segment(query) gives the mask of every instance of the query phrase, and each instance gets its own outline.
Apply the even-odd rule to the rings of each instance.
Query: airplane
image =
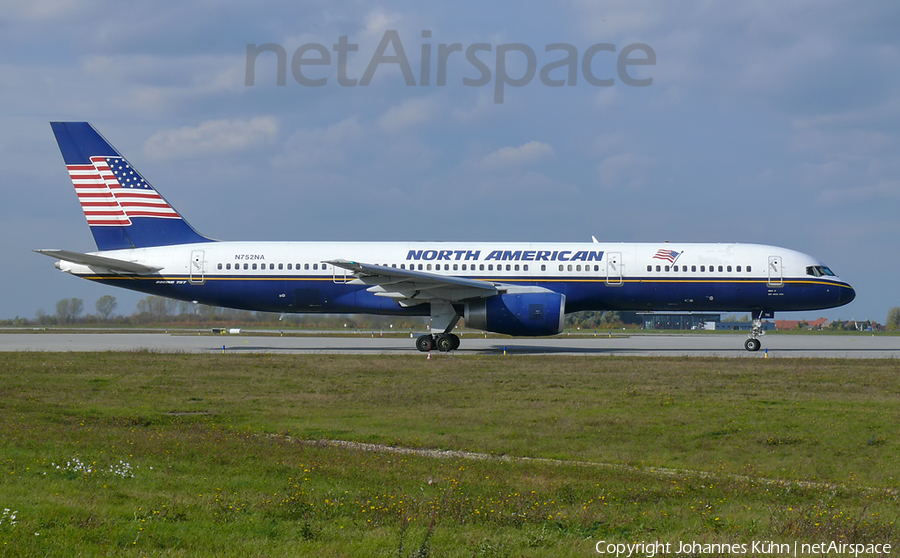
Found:
[[[774,312],[820,310],[844,305],[855,299],[855,290],[815,257],[783,247],[736,243],[605,243],[593,237],[591,242],[250,242],[213,240],[197,232],[121,154],[88,122],[51,122],[51,126],[98,250],[86,253],[55,249],[34,250],[57,259],[57,269],[88,280],[169,298],[229,308],[286,313],[351,313],[431,317],[431,333],[419,336],[414,343],[420,352],[457,350],[461,339],[452,332],[462,317],[469,328],[515,336],[551,336],[563,332],[565,314],[581,311],[708,311],[752,313],[752,327],[743,347],[750,352],[761,348],[762,319],[774,317]]]

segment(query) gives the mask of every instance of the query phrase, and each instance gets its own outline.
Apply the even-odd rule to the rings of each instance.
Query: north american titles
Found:
[[[444,261],[572,261],[602,261],[603,251],[580,251],[560,250],[556,251],[542,250],[493,250],[482,260],[480,250],[409,250],[406,259],[408,261],[412,260],[416,261],[420,260],[429,261],[435,260]]]

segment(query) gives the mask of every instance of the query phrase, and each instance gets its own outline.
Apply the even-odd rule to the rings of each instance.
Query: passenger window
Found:
[[[727,271],[730,272],[732,271],[732,266],[728,265],[730,266],[727,266]]]
[[[245,264],[244,262],[243,267],[244,270],[248,270],[249,268],[249,266],[246,262]]]
[[[692,265],[691,267],[691,271],[696,273],[697,269],[696,265]]]
[[[506,271],[510,271],[511,270],[511,266],[510,264],[506,264]]]
[[[701,273],[706,271],[705,266],[701,265],[700,268]]]
[[[488,271],[493,271],[493,264],[488,264]]]
[[[400,264],[400,269],[405,269],[405,264],[400,263],[402,264]]]
[[[229,270],[231,269],[231,264],[229,263],[227,264],[226,265],[226,269]]]
[[[661,267],[660,265],[656,265],[656,271],[659,272],[661,271]]]
[[[258,267],[256,263],[252,264],[252,270],[257,270],[257,266]]]
[[[314,263],[313,266],[313,270],[318,270],[318,264]]]
[[[560,272],[564,271],[564,265],[560,264],[559,266],[559,270]]]
[[[746,270],[748,273],[752,271],[751,268],[752,267],[748,265],[746,268]]]
[[[290,270],[292,270],[292,264],[290,263],[287,264],[287,269]]]
[[[572,264],[568,264],[567,267],[567,271],[572,271],[573,267]]]
[[[666,272],[670,271],[670,266],[666,265],[664,268],[664,269]]]
[[[458,270],[458,266],[457,264],[453,264],[453,270],[456,271]]]
[[[545,264],[541,264],[541,271],[546,271],[546,266]]]
[[[430,271],[431,271],[432,267],[432,264],[427,264],[426,267],[427,270]]]
[[[223,269],[223,264],[219,263],[217,266],[218,271]]]
[[[718,267],[718,271],[721,272],[723,272],[723,266],[719,265]]]
[[[529,268],[528,264],[523,264],[523,271],[528,271],[529,269]]]
[[[418,264],[418,270],[423,270],[423,264]]]
[[[736,266],[736,272],[741,272],[741,266]]]
[[[322,264],[322,269],[325,270],[327,269],[327,264]]]
[[[304,264],[304,270],[309,270],[310,268],[309,264],[308,263]],[[299,265],[298,263],[298,267],[299,269]]]
[[[647,268],[647,272],[652,272],[652,265],[648,265]]]
[[[462,271],[466,271],[467,269],[467,264],[461,264],[461,267]],[[455,267],[454,268],[455,270]]]
[[[594,265],[594,271],[597,272],[599,271],[599,265]]]
[[[519,271],[519,264],[515,264],[514,269],[515,271]]]
[[[479,270],[482,271],[484,270],[484,264],[480,264],[479,266]]]
[[[278,269],[281,270],[285,269],[284,268],[283,264],[281,263],[278,264]]]

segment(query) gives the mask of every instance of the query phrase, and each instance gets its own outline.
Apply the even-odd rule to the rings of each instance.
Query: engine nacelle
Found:
[[[538,292],[506,293],[475,301],[467,302],[464,315],[466,326],[486,331],[517,336],[541,336],[558,334],[563,330],[565,315],[565,295],[542,289]]]

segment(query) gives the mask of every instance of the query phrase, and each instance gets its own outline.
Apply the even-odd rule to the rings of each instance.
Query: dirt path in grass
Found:
[[[602,468],[640,473],[658,477],[679,478],[692,477],[706,479],[725,479],[736,482],[769,486],[808,488],[830,490],[853,490],[868,493],[881,493],[896,496],[900,495],[900,490],[893,489],[796,480],[775,479],[683,469],[676,469],[657,467],[637,467],[619,464],[584,461],[488,454],[455,450],[421,449],[339,440],[304,440],[289,436],[271,435],[271,437],[281,438],[291,442],[320,447],[337,447],[351,450],[425,457],[440,459],[454,459],[522,463],[534,463]]]

